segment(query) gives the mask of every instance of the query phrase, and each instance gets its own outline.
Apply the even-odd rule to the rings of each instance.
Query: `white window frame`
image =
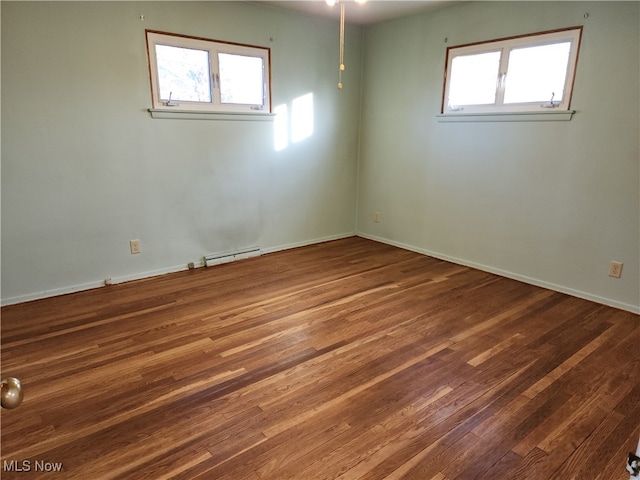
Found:
[[[151,30],[146,30],[147,49],[152,101],[152,108],[156,110],[203,113],[271,113],[271,106],[270,48],[241,44]],[[210,67],[211,102],[181,101],[160,98],[160,91],[156,53],[156,45],[164,45],[209,51]],[[239,104],[221,103],[221,97],[218,58],[219,53],[242,55],[263,58],[263,89],[262,102],[258,104]]]
[[[571,101],[582,31],[582,25],[558,30],[548,31],[469,44],[447,47],[444,80],[441,114],[451,115],[534,112],[538,113],[549,112],[568,111],[571,107]],[[553,101],[550,97],[549,101],[505,104],[503,102],[506,82],[508,78],[509,55],[512,50],[517,48],[539,46],[567,42],[571,43],[563,96],[561,101]],[[492,52],[501,51],[500,65],[498,75],[496,79],[496,100],[494,104],[474,105],[450,105],[448,101],[453,59],[459,56]]]

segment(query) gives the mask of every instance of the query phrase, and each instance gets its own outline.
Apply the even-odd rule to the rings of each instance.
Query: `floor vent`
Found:
[[[261,251],[259,247],[250,247],[250,248],[228,253],[211,254],[204,257],[204,266],[209,267],[215,265],[221,264],[243,259],[260,256],[261,255]]]

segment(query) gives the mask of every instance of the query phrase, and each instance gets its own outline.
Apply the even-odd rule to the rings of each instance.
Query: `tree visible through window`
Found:
[[[199,50],[158,44],[155,48],[160,95],[160,99],[176,101],[201,102],[212,102],[211,79],[209,56],[209,52],[205,50]]]
[[[151,31],[147,31],[147,43],[150,71],[153,108],[159,109],[171,109],[218,112],[236,112],[262,110],[270,112],[269,58],[269,49],[265,48],[241,45]]]

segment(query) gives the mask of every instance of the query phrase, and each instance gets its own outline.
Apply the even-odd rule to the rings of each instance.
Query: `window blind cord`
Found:
[[[344,34],[345,12],[345,3],[341,1],[340,8],[340,46],[339,59],[340,63],[339,68],[339,77],[338,88],[342,89],[343,86],[342,81],[342,73],[345,69],[344,60]]]

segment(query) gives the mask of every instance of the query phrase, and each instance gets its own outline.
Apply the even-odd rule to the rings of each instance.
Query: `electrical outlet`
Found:
[[[615,261],[611,261],[610,263],[609,276],[616,278],[620,278],[621,276],[622,269],[623,265],[623,263]]]
[[[140,241],[141,240],[136,239],[134,240],[130,240],[130,248],[131,254],[138,254],[141,252]]]
[[[375,223],[379,223],[380,221],[380,212],[374,212],[373,219]]]

